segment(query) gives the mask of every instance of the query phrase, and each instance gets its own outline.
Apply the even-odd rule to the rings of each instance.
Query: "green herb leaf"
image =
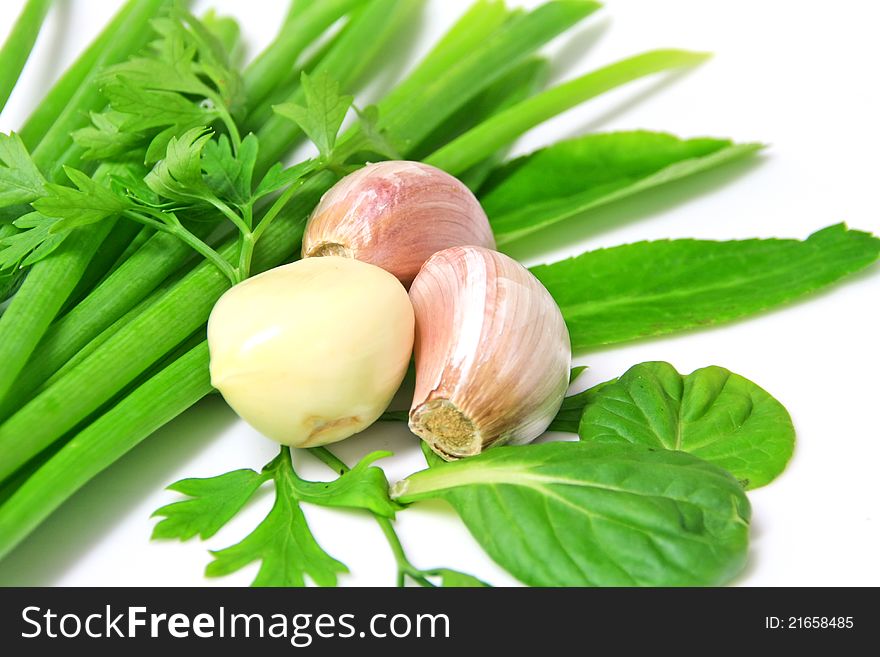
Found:
[[[261,561],[261,566],[252,586],[304,586],[306,574],[319,586],[336,586],[338,573],[347,572],[346,566],[332,557],[323,550],[312,535],[298,502],[297,489],[299,479],[292,467],[289,450],[283,447],[280,455],[263,469],[275,483],[276,495],[275,503],[267,516],[250,535],[237,544],[212,553],[214,560],[206,567],[206,575],[210,577],[225,576],[255,561]]]
[[[46,182],[27,150],[19,136],[14,133],[6,134],[0,133],[0,183],[0,207],[28,203],[43,195]]]
[[[686,376],[680,375],[669,363],[649,362],[634,366],[616,381],[604,387],[594,395],[584,412],[579,429],[580,439],[603,444],[628,443],[647,447],[686,451],[729,471],[748,489],[764,486],[780,474],[792,455],[795,439],[795,432],[788,412],[776,399],[754,383],[721,367],[713,366],[700,369]]]
[[[94,223],[119,214],[129,207],[127,199],[78,170],[65,165],[64,171],[76,188],[53,184],[47,184],[47,195],[32,202],[33,207],[45,216],[60,219],[50,227],[50,233],[61,233],[76,227]]]
[[[168,144],[165,158],[159,161],[145,178],[146,185],[158,195],[172,200],[189,201],[196,199],[204,199],[210,192],[202,176],[202,153],[211,139],[212,133],[208,128],[200,127],[189,130],[180,136],[171,138]]]
[[[52,228],[60,219],[45,216],[37,212],[31,212],[17,219],[13,224],[22,231],[0,238],[0,270],[14,269],[19,267],[28,266],[46,257],[60,245],[64,238],[63,234],[53,233]]]
[[[77,145],[85,149],[83,158],[88,160],[116,158],[135,151],[138,146],[144,139],[144,135],[133,129],[125,129],[124,125],[127,115],[115,111],[109,110],[101,113],[94,112],[90,114],[92,125],[78,130],[72,133],[72,138]]]
[[[383,470],[372,465],[377,460],[391,456],[391,452],[377,451],[367,455],[353,468],[336,479],[328,482],[312,482],[299,479],[293,481],[296,496],[303,501],[323,506],[336,507],[359,508],[371,511],[381,516],[392,518],[400,507],[391,501],[388,495],[388,483]]]
[[[306,101],[306,106],[290,103],[284,103],[274,106],[275,112],[295,122],[316,145],[323,159],[328,162],[332,161],[333,152],[340,127],[353,101],[353,96],[340,94],[339,84],[323,71],[313,76],[302,72],[301,81]]]
[[[249,469],[234,470],[215,477],[198,479],[194,478],[180,480],[167,488],[193,498],[163,506],[154,512],[153,516],[165,518],[154,527],[152,539],[167,539],[174,538],[185,541],[197,535],[203,540],[212,536],[238,512],[268,478],[267,472],[259,473]]]
[[[481,201],[490,219],[498,244],[504,244],[603,204],[751,155],[761,148],[761,144],[734,144],[727,140],[702,138],[683,140],[668,134],[639,131],[589,135],[561,142],[514,160],[495,170],[480,190]]]
[[[259,148],[258,138],[250,133],[243,139],[237,157],[233,152],[230,141],[226,135],[221,135],[219,139],[208,141],[203,150],[201,165],[204,171],[205,182],[217,196],[240,205],[246,204],[251,200],[253,172]]]
[[[401,148],[393,142],[391,135],[379,125],[379,108],[374,105],[370,105],[361,110],[355,107],[358,117],[363,141],[362,150],[372,152],[390,159],[403,159]]]
[[[737,481],[718,467],[685,453],[629,446],[561,442],[514,447],[501,447],[459,462],[435,465],[394,485],[391,496],[404,503],[433,498],[445,499],[454,507],[476,539],[494,560],[526,584],[538,586],[672,586],[717,585],[728,581],[742,569],[746,559],[750,505]]]
[[[275,487],[276,500],[270,513],[251,534],[238,544],[216,552],[206,571],[207,576],[222,576],[238,570],[253,561],[261,561],[261,568],[253,584],[257,586],[304,586],[306,574],[318,585],[335,586],[337,572],[348,572],[345,566],[324,552],[313,537],[299,505],[304,502],[325,506],[365,509],[384,517],[393,518],[399,506],[389,499],[387,480],[382,470],[372,465],[376,460],[389,456],[390,452],[373,452],[362,459],[355,467],[329,482],[312,482],[301,479],[293,469],[289,449],[283,448],[280,454],[259,473],[245,468],[206,479],[184,479],[168,487],[191,498],[161,507],[153,515],[164,518],[154,528],[153,539],[174,538],[185,540],[197,535],[204,539],[212,536],[236,514],[265,482],[272,480]]]
[[[642,242],[589,252],[553,264],[534,267],[532,271],[551,293],[559,305],[568,326],[573,349],[579,350],[729,321],[783,304],[828,285],[875,262],[880,254],[880,240],[868,233],[848,229],[842,223],[816,232],[804,241],[785,239],[755,239],[723,242],[689,239]]]
[[[290,185],[298,181],[318,168],[320,163],[316,160],[306,160],[286,169],[278,162],[270,168],[257,187],[253,195],[255,200],[261,198]]]

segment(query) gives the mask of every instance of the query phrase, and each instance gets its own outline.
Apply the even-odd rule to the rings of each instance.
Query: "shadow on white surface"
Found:
[[[73,496],[0,563],[0,586],[44,586],[56,584],[56,580],[120,522],[145,497],[169,483],[169,475],[179,463],[192,459],[237,418],[218,395],[210,395],[194,407],[155,433],[107,470],[101,473]]]

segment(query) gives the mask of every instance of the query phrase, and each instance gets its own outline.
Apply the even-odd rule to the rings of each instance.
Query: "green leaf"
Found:
[[[94,223],[119,214],[129,207],[127,199],[80,171],[71,167],[65,166],[64,171],[76,188],[53,184],[47,184],[47,195],[32,202],[33,207],[45,216],[60,219],[50,227],[50,233],[60,233],[76,227]]]
[[[128,115],[111,110],[100,113],[92,112],[90,116],[93,125],[78,130],[72,133],[72,138],[77,145],[86,149],[83,158],[88,160],[116,158],[135,151],[138,146],[144,139],[144,135],[132,129],[127,129],[122,126]]]
[[[210,189],[219,197],[240,205],[247,203],[251,200],[253,172],[259,148],[259,142],[255,135],[249,134],[242,141],[237,156],[233,153],[229,138],[222,134],[219,139],[208,141],[203,150],[201,166],[204,171],[204,179]]]
[[[392,518],[400,507],[391,501],[388,495],[388,483],[383,470],[371,465],[377,460],[391,456],[391,451],[377,451],[367,455],[350,471],[329,482],[313,482],[296,479],[293,483],[296,496],[302,501],[324,506],[366,509],[382,516]]]
[[[200,127],[189,130],[180,136],[171,138],[168,144],[165,158],[159,161],[145,177],[145,182],[155,193],[168,199],[186,201],[205,197],[210,191],[202,177],[202,153],[211,139],[212,133],[208,128]]]
[[[580,423],[579,434],[582,440],[606,444],[629,444],[689,452],[732,473],[746,489],[753,489],[767,484],[783,471],[793,452],[795,433],[790,417],[783,405],[754,383],[721,367],[713,366],[700,369],[686,376],[680,375],[670,364],[663,362],[647,362],[632,367],[616,381],[604,386],[588,403]]]
[[[307,575],[318,585],[334,586],[338,572],[347,572],[346,567],[323,551],[313,537],[300,507],[300,501],[324,506],[365,509],[384,517],[393,518],[399,506],[389,499],[387,480],[382,470],[372,465],[376,460],[389,456],[390,452],[374,452],[366,456],[351,470],[330,482],[312,482],[301,479],[293,469],[289,448],[283,448],[280,454],[259,473],[245,468],[207,479],[184,479],[168,487],[191,498],[160,507],[153,515],[164,518],[154,527],[153,538],[175,538],[186,540],[196,535],[204,539],[212,536],[242,508],[262,484],[271,479],[274,483],[276,499],[271,511],[252,533],[236,545],[212,553],[215,559],[207,566],[206,574],[213,577],[227,575],[255,561],[262,562],[254,586],[303,586]]]
[[[225,576],[255,561],[260,561],[260,568],[252,586],[304,586],[306,574],[319,586],[336,586],[337,574],[347,572],[346,566],[326,553],[316,541],[309,528],[298,502],[297,487],[300,481],[292,467],[289,449],[282,448],[281,454],[263,470],[273,478],[276,490],[275,503],[267,516],[250,535],[237,544],[218,551],[212,551],[213,561],[206,567],[206,575],[210,577]]]
[[[290,185],[298,181],[319,167],[319,162],[316,160],[306,160],[286,169],[278,162],[269,169],[254,192],[254,199],[258,199],[263,197]]]
[[[370,105],[361,110],[355,107],[358,117],[363,141],[362,150],[372,152],[389,159],[403,159],[401,148],[393,142],[391,135],[379,125],[379,108],[374,105]]]
[[[0,184],[0,207],[29,203],[45,193],[44,188],[46,182],[27,150],[19,136],[14,133],[7,134],[0,133]]]
[[[284,103],[274,106],[275,112],[294,121],[315,144],[325,161],[331,161],[339,130],[354,98],[349,95],[340,95],[339,84],[323,71],[311,77],[306,72],[302,72],[301,81],[306,101],[306,106],[290,103]]]
[[[494,560],[524,583],[536,586],[674,586],[720,585],[732,579],[746,562],[750,505],[739,483],[725,471],[688,453],[576,442],[559,442],[534,445],[497,448],[466,460],[438,465],[412,475],[392,488],[392,497],[403,503],[426,499],[444,499],[454,507],[476,539]]]
[[[591,403],[597,392],[606,385],[614,381],[603,383],[573,395],[566,396],[559,410],[547,430],[571,433],[577,434],[578,432],[582,415],[586,406]]]
[[[37,212],[31,212],[19,218],[14,222],[14,226],[23,230],[0,239],[0,270],[7,270],[30,265],[44,258],[54,251],[62,242],[66,235],[53,233],[53,226],[59,222],[58,218],[47,217]]]
[[[491,586],[483,581],[469,574],[454,570],[445,568],[441,568],[427,572],[431,576],[440,577],[442,587],[446,588],[451,587],[462,587],[466,588],[485,587]]]
[[[154,527],[152,539],[166,539],[175,538],[185,541],[197,535],[203,540],[212,536],[240,510],[267,479],[267,475],[248,469],[242,469],[229,472],[215,477],[198,479],[193,478],[180,480],[167,488],[193,498],[164,506],[154,512],[153,516],[165,518]]]
[[[755,239],[723,242],[688,239],[642,242],[590,252],[549,265],[536,266],[531,270],[550,292],[560,307],[569,329],[573,350],[579,350],[729,321],[778,306],[826,286],[875,262],[880,254],[880,240],[868,233],[848,229],[842,223],[816,232],[804,241],[788,239]]]
[[[702,138],[683,140],[668,134],[639,131],[589,135],[561,142],[514,160],[495,170],[480,191],[481,201],[489,217],[498,243],[504,244],[603,204],[751,155],[761,148],[761,144],[734,144],[727,140]]]

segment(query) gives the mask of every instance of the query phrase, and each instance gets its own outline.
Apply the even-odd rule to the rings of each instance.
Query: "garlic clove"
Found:
[[[472,192],[460,181],[442,170],[419,162],[401,161],[387,161],[368,165],[342,179],[325,194],[311,216],[305,230],[302,249],[303,257],[334,255],[355,258],[381,267],[392,273],[406,286],[410,285],[424,262],[437,251],[456,245],[474,245],[494,248],[494,239],[485,213]]]
[[[510,257],[481,247],[454,247],[437,253],[426,262],[409,290],[416,317],[415,361],[416,377],[414,397],[409,416],[409,427],[446,460],[474,455],[494,445],[528,443],[543,433],[557,413],[567,389],[571,358],[570,340],[563,317],[551,295],[529,271]]]
[[[310,447],[339,441],[361,431],[374,422],[387,407],[406,373],[412,352],[414,322],[412,306],[403,285],[388,272],[366,263],[339,256],[304,260],[270,270],[236,285],[222,296],[213,309],[208,324],[211,381],[234,410],[255,429],[278,442],[297,447]]]

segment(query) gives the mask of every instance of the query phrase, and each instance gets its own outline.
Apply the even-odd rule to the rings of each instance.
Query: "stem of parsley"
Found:
[[[408,559],[398,536],[390,519],[373,513],[375,519],[389,544],[397,566],[397,585],[402,588],[405,584],[405,577],[408,576],[423,587],[435,587],[426,577],[424,572],[414,566]],[[307,450],[314,456],[335,472],[341,475],[350,471],[349,467],[326,447],[317,447]]]

